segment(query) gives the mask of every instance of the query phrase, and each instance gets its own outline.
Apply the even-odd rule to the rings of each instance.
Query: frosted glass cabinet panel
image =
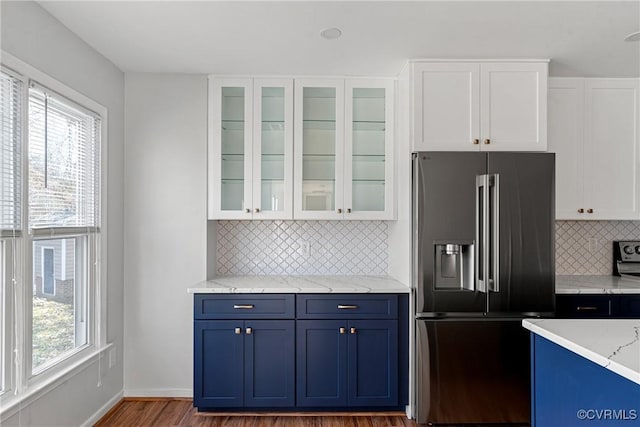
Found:
[[[254,84],[254,157],[253,171],[254,175],[253,192],[253,219],[291,219],[293,211],[292,199],[293,183],[293,85],[292,79],[255,79]]]
[[[392,140],[393,130],[393,82],[388,80],[347,80],[345,89],[346,99],[345,164],[345,183],[344,204],[346,208],[345,219],[393,219],[393,187],[391,179],[393,160]]]
[[[296,109],[295,137],[294,194],[294,217],[302,219],[341,219],[343,207],[339,206],[343,200],[344,100],[344,80],[301,79],[296,81],[295,98],[294,104]]]
[[[210,77],[209,182],[209,219],[292,219],[293,95],[293,84],[291,79],[231,79]]]
[[[391,181],[393,160],[393,80],[366,79],[325,80],[296,80],[296,111],[294,209],[294,218],[315,219],[393,219],[393,185]]]

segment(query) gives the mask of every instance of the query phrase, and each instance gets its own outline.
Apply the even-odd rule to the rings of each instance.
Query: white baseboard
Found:
[[[130,398],[141,397],[174,397],[193,398],[193,389],[124,389],[124,397]]]
[[[123,398],[123,391],[121,391],[113,397],[87,420],[80,427],[91,427],[96,423],[112,408]]]

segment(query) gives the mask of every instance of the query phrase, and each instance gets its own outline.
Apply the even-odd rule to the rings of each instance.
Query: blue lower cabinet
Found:
[[[244,407],[293,407],[295,403],[294,385],[295,365],[294,354],[295,320],[260,320],[250,321],[246,320],[245,325],[244,392]]]
[[[294,320],[261,320],[245,321],[229,320],[207,321],[198,320],[194,322],[194,406],[203,409],[212,408],[261,407],[293,407],[295,403],[294,386],[295,367],[294,362]]]
[[[354,407],[376,406],[381,407],[398,405],[398,327],[397,320],[350,320],[349,325],[348,354],[348,405]]]
[[[210,407],[243,407],[243,383],[241,379],[244,377],[244,336],[236,331],[242,331],[243,321],[219,320],[221,321],[194,321],[194,406],[201,408]]]
[[[305,407],[393,407],[398,405],[398,320],[298,320],[297,325],[297,406]]]
[[[347,407],[347,322],[338,320],[297,320],[297,349],[296,353],[297,363],[297,405],[301,407]]]
[[[584,427],[588,426],[611,427],[640,426],[640,385],[633,382],[617,374],[538,335],[532,334],[532,427]]]

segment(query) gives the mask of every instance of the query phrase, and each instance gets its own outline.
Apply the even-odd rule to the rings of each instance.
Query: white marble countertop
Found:
[[[220,277],[201,282],[187,289],[189,293],[410,293],[410,287],[398,281],[387,276],[229,276],[227,277]]]
[[[640,294],[640,279],[627,278],[609,275],[610,276],[602,276],[558,275],[556,278],[556,294],[620,294],[624,293],[635,294]]]
[[[640,385],[640,319],[526,319],[522,322],[524,327],[536,334],[549,340],[583,357]]]

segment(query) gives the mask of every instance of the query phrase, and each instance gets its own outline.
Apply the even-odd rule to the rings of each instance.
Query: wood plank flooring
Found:
[[[329,413],[325,415],[317,413],[274,413],[270,414],[244,413],[199,413],[193,407],[191,399],[131,398],[122,400],[100,420],[93,427],[246,427],[418,427],[419,425],[412,420],[407,419],[401,412],[387,413]],[[481,427],[493,427],[484,423]],[[463,427],[451,425],[447,427]]]

